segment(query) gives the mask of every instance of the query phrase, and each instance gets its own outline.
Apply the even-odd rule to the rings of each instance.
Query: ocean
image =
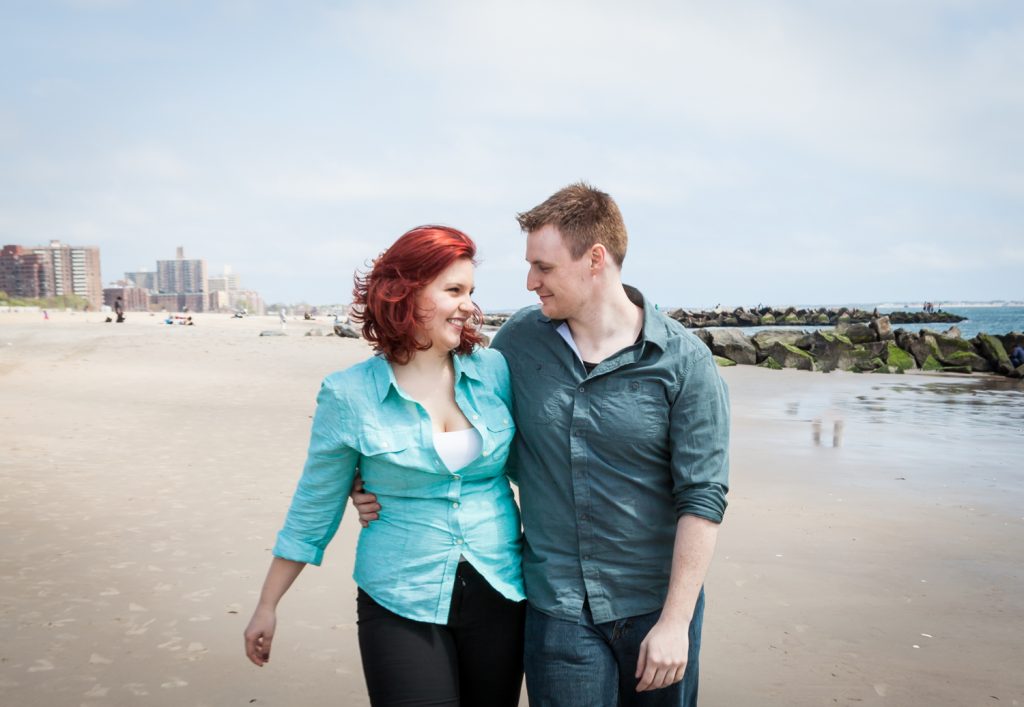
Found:
[[[968,305],[964,306],[942,306],[941,310],[968,318],[956,324],[963,338],[969,339],[980,333],[1003,335],[1010,332],[1024,332],[1024,306],[993,306]],[[858,304],[853,306],[870,312],[877,306],[879,312],[883,314],[895,311],[920,311],[921,305],[869,304]],[[763,330],[776,330],[784,328],[801,329],[807,331],[831,327],[801,325],[790,327],[766,326],[740,327],[747,336]],[[893,328],[903,328],[910,331],[917,331],[925,327],[941,332],[954,325],[945,323],[927,324],[897,324]],[[828,308],[837,309],[840,305],[827,305]]]
[[[955,325],[960,329],[963,337],[969,339],[982,332],[992,334],[1002,335],[1012,331],[1019,332],[1024,332],[1024,306],[975,306],[942,306],[941,310],[969,318]],[[888,308],[884,309],[880,307],[879,312],[892,311],[899,309],[906,311],[913,311],[908,308]],[[950,325],[931,325],[934,329],[943,330]],[[916,330],[920,325],[901,325],[905,328]]]

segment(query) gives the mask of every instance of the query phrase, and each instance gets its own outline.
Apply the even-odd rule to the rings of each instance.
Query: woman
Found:
[[[307,460],[284,525],[280,531],[258,605],[245,633],[246,654],[258,667],[268,662],[278,602],[307,563],[318,565],[339,524],[357,468],[367,489],[387,501],[378,521],[360,532],[355,563],[359,643],[371,704],[517,705],[522,677],[522,628],[525,606],[520,565],[521,541],[518,510],[503,470],[513,433],[508,367],[500,354],[480,347],[480,310],[472,303],[475,245],[468,236],[450,227],[424,226],[407,232],[382,254],[365,276],[355,276],[355,318],[378,355],[324,379],[319,395]]]

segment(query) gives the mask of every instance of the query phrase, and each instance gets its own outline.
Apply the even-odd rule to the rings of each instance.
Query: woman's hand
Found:
[[[276,613],[274,609],[266,607],[257,607],[244,633],[246,656],[256,665],[261,667],[269,661],[272,641],[276,626]]]

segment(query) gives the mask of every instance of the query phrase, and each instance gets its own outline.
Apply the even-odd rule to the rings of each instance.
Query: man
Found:
[[[706,345],[620,280],[628,237],[619,209],[610,196],[583,183],[566,187],[517,219],[527,235],[528,289],[538,295],[541,304],[517,312],[495,335],[492,346],[504,354],[511,369],[517,434],[508,472],[518,482],[525,540],[523,567],[529,605],[525,641],[526,682],[531,706],[630,705],[696,705],[704,581],[726,505],[729,419],[727,392]],[[378,507],[371,495],[353,494],[363,520],[372,520]]]
[[[1024,347],[1022,347],[1020,343],[1017,343],[1010,353],[1010,361],[1014,368],[1024,365]]]

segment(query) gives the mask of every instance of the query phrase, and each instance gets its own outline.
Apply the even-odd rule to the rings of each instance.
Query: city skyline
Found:
[[[617,198],[632,238],[622,277],[665,306],[1020,300],[1019,270],[1024,266],[1024,90],[1024,7],[1012,2],[941,0],[905,3],[810,4],[787,0],[717,4],[528,2],[509,7],[494,3],[295,2],[284,7],[230,1],[195,5],[106,0],[69,0],[0,7],[0,56],[6,65],[0,126],[0,242],[92,242],[101,248],[106,273],[132,272],[147,258],[185,244],[217,269],[231,263],[268,302],[340,303],[350,299],[353,272],[415,224],[438,222],[462,228],[479,243],[478,301],[485,310],[510,309],[535,301],[525,289],[524,241],[513,218],[565,184],[584,179]]]

